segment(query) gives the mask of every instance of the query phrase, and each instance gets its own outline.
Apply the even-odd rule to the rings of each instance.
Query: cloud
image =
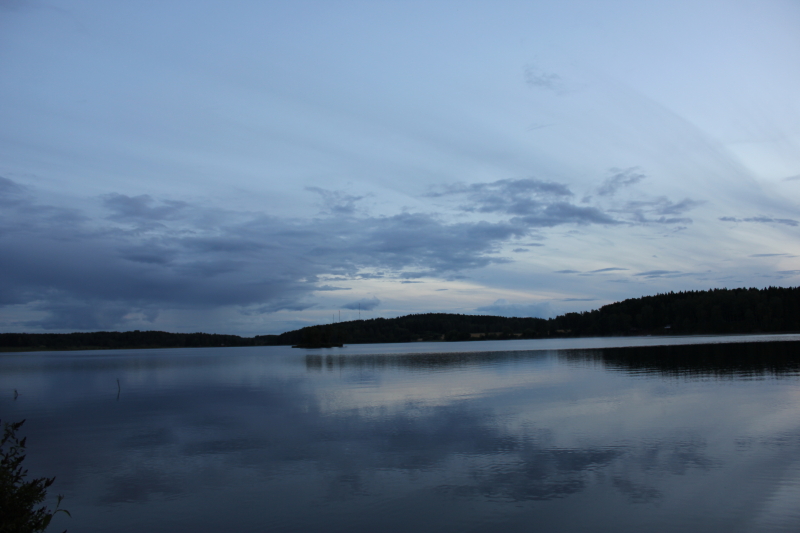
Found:
[[[433,197],[461,195],[466,197],[470,202],[459,206],[462,211],[474,213],[487,213],[511,216],[510,222],[529,228],[536,227],[551,227],[563,224],[575,223],[582,224],[594,223],[605,224],[616,224],[615,220],[594,207],[580,207],[565,201],[574,195],[565,184],[533,179],[519,179],[517,180],[500,180],[488,183],[478,183],[469,185],[459,184],[450,185],[427,195]]]
[[[567,274],[579,274],[582,276],[590,276],[594,274],[601,274],[615,272],[626,271],[630,269],[619,267],[608,267],[585,272],[569,269],[557,271],[554,273]]]
[[[475,270],[512,261],[501,254],[513,242],[517,253],[540,242],[527,242],[542,237],[535,229],[570,224],[623,224],[596,206],[576,205],[567,185],[538,179],[500,180],[485,183],[448,185],[431,194],[439,199],[456,201],[457,211],[473,213],[467,218],[456,218],[454,222],[436,214],[408,211],[378,216],[353,207],[361,197],[334,191],[316,192],[330,201],[324,212],[312,218],[271,216],[262,212],[227,210],[197,203],[145,195],[134,196],[112,193],[90,199],[96,204],[80,210],[41,203],[33,192],[4,177],[0,181],[0,247],[4,255],[0,265],[0,306],[25,305],[27,327],[51,330],[120,329],[150,321],[169,312],[219,311],[250,316],[317,307],[327,291],[348,290],[349,280],[389,279],[402,281],[462,279]],[[537,316],[549,313],[549,308],[534,304],[495,304],[480,311],[506,315]],[[673,202],[663,198],[636,204],[644,213],[680,213],[697,205],[691,201]],[[588,273],[598,275],[620,271],[623,267],[608,267]],[[659,276],[653,270],[634,279]],[[492,221],[475,219],[485,212]],[[559,270],[564,274],[579,274],[574,270]],[[667,271],[662,276],[681,274]]]
[[[783,181],[796,181],[800,180],[800,174],[796,175],[795,175],[783,178]]]
[[[345,309],[357,310],[357,309],[369,311],[375,309],[381,302],[376,296],[371,298],[363,298],[363,299],[348,303],[341,307]]]
[[[785,256],[789,256],[789,254],[783,253],[765,253],[761,254],[754,254],[747,256],[752,258],[763,257],[770,257]]]
[[[662,215],[678,215],[704,204],[704,201],[698,201],[687,198],[676,203],[662,197],[652,203],[652,208],[655,213]]]
[[[120,194],[113,193],[103,196],[103,205],[113,212],[109,219],[120,221],[159,221],[177,218],[181,210],[188,206],[185,202],[167,200],[158,204],[150,195],[143,195],[132,197]]]
[[[613,220],[618,223],[623,222],[636,225],[667,224],[692,224],[692,219],[681,215],[705,203],[688,197],[676,202],[664,196],[635,200],[630,200],[623,203],[616,202],[613,198],[620,190],[635,185],[647,177],[639,167],[632,167],[624,169],[614,168],[610,169],[611,175],[603,181],[596,191],[600,198],[611,204],[601,209],[599,206],[594,208],[602,211],[605,216],[610,217],[612,213],[620,218]],[[592,196],[586,196],[580,202],[585,203],[591,203]]]
[[[777,218],[762,216],[743,218],[739,218],[727,216],[718,218],[720,221],[729,222],[738,222],[773,223],[786,225],[794,227],[800,225],[800,222],[793,219]]]
[[[686,198],[678,202],[674,202],[663,196],[650,200],[629,201],[625,203],[624,207],[611,210],[612,212],[623,214],[631,221],[638,224],[688,224],[692,223],[692,218],[677,216],[704,204],[704,201],[699,201]]]
[[[638,167],[632,167],[625,169],[611,168],[612,175],[605,180],[597,190],[597,194],[601,196],[613,196],[619,189],[633,185],[639,182],[647,176],[642,173]]]
[[[314,292],[347,289],[319,283],[322,275],[326,281],[377,278],[392,276],[410,280],[430,276],[448,279],[463,278],[463,271],[509,261],[496,255],[505,241],[526,235],[527,229],[511,222],[470,222],[448,223],[431,214],[406,212],[389,216],[356,215],[349,209],[332,209],[328,215],[310,219],[276,217],[256,212],[236,212],[143,195],[108,194],[99,198],[99,205],[111,212],[110,216],[92,217],[82,211],[40,204],[19,185],[5,178],[0,183],[0,196],[17,198],[0,210],[0,244],[4,259],[0,264],[0,305],[26,305],[45,317],[27,322],[28,326],[49,329],[75,329],[120,328],[129,322],[170,309],[209,310],[229,306],[246,315],[314,307]]]
[[[0,176],[0,197],[12,194],[19,194],[25,191],[24,187],[13,181],[2,176]]]
[[[356,203],[366,197],[347,194],[341,191],[329,190],[318,187],[306,187],[306,190],[319,194],[322,199],[322,207],[324,212],[332,214],[345,215],[354,215],[356,212]]]
[[[37,310],[47,312],[45,319],[27,321],[25,325],[47,329],[94,330],[102,330],[113,329],[122,322],[124,316],[132,312],[136,311],[129,306],[100,301],[50,301],[35,305]],[[143,316],[147,321],[151,322],[157,317],[157,313],[152,310],[143,311]]]
[[[678,275],[682,275],[681,271],[661,270],[651,270],[634,274],[634,276],[641,277],[649,278],[664,277],[674,277]]]
[[[524,216],[512,218],[512,222],[521,223],[527,227],[554,227],[559,225],[568,224],[589,225],[587,224],[610,225],[620,224],[620,221],[616,220],[599,209],[594,207],[582,207],[572,204],[564,202],[555,202],[534,213]]]
[[[524,74],[526,84],[533,88],[545,90],[561,95],[565,95],[570,92],[565,82],[560,75],[551,72],[547,72],[534,65],[529,65],[525,67]]]
[[[437,188],[428,193],[428,197],[440,197],[456,195],[464,195],[473,202],[462,207],[464,211],[489,213],[496,212],[526,215],[540,206],[556,199],[574,196],[566,184],[529,178],[525,179],[505,179],[492,182],[467,184],[457,183]]]
[[[486,306],[482,306],[475,309],[477,313],[511,317],[527,317],[548,318],[554,315],[549,302],[542,302],[526,304],[510,304],[504,299],[498,299],[493,304]]]
[[[508,222],[530,230],[537,228],[549,228],[567,224],[582,225],[609,225],[632,224],[637,225],[691,223],[691,219],[680,215],[705,203],[688,198],[676,202],[662,196],[648,200],[630,201],[620,206],[606,208],[596,205],[580,206],[573,203],[574,195],[567,185],[557,182],[528,178],[499,180],[493,182],[466,184],[458,183],[436,188],[428,193],[428,197],[440,198],[453,197],[466,199],[457,208],[464,212],[490,214],[509,217]],[[625,170],[613,169],[617,172],[605,181],[600,190],[603,195],[610,197],[620,188],[640,181],[645,176],[635,168]],[[586,204],[591,200],[588,196],[581,201]],[[623,218],[616,218],[611,214],[619,214]]]
[[[0,206],[10,206],[19,204],[28,199],[28,192],[26,188],[11,180],[4,177],[0,176]]]

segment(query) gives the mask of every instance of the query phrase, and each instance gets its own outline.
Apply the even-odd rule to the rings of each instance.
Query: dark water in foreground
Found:
[[[56,517],[51,530],[77,532],[339,531],[343,532],[554,531],[630,532],[653,531],[800,531],[800,336],[683,339],[597,339],[354,346],[350,348],[312,351],[273,347],[107,352],[57,352],[0,355],[0,416],[5,420],[27,419],[28,467],[32,476],[57,475],[51,494],[62,493],[73,518]],[[647,346],[662,342],[684,343],[672,346]],[[697,341],[730,343],[690,345]]]

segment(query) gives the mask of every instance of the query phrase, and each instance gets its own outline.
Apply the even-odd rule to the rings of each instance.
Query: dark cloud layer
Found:
[[[0,198],[6,201],[11,201],[14,195],[22,194],[24,192],[24,188],[11,180],[4,177],[0,176]]]
[[[313,308],[313,292],[346,289],[329,285],[325,281],[391,277],[408,281],[429,277],[461,280],[468,271],[511,260],[498,254],[506,242],[541,238],[537,230],[564,225],[613,225],[664,222],[699,204],[691,200],[674,203],[665,198],[629,204],[625,209],[614,211],[574,203],[574,195],[564,183],[534,179],[500,180],[488,183],[452,184],[429,193],[430,197],[457,200],[457,210],[492,219],[451,222],[432,214],[406,211],[388,216],[372,216],[359,207],[360,196],[317,188],[309,189],[321,197],[321,210],[317,218],[281,218],[258,212],[236,212],[144,195],[107,194],[97,199],[96,213],[41,204],[26,188],[6,178],[0,178],[0,242],[5,260],[0,265],[0,305],[24,304],[44,317],[17,322],[20,328],[84,330],[120,328],[129,320],[152,322],[166,309],[212,309],[232,307],[247,315]],[[498,305],[482,308],[478,311],[536,317],[549,313],[548,309]],[[623,186],[641,179],[629,169],[618,174],[606,187]],[[378,299],[361,301],[363,310],[373,309]]]
[[[174,219],[178,217],[180,210],[187,207],[186,202],[166,201],[158,204],[148,195],[142,195],[134,197],[118,194],[108,194],[103,197],[103,204],[113,213],[108,217],[112,220],[123,221],[134,221],[138,222]]]
[[[333,288],[320,282],[323,275],[346,279],[391,276],[412,279],[425,276],[458,277],[460,272],[508,260],[491,254],[505,240],[526,235],[526,228],[511,222],[468,222],[447,224],[431,214],[403,213],[391,216],[355,216],[356,197],[318,190],[327,204],[321,216],[313,219],[284,219],[261,213],[238,213],[147,196],[103,195],[98,206],[105,211],[93,217],[82,211],[38,204],[23,187],[4,177],[0,182],[0,242],[5,256],[0,268],[0,305],[26,304],[45,313],[45,318],[18,324],[23,327],[39,327],[47,329],[102,329],[119,327],[133,313],[140,320],[153,320],[163,309],[211,309],[223,306],[239,306],[246,314],[275,312],[281,309],[301,310],[312,306],[311,293]]]
[[[320,216],[310,219],[279,218],[263,213],[239,213],[144,195],[106,194],[99,199],[100,214],[40,204],[25,188],[11,180],[0,177],[0,239],[5,259],[0,267],[0,305],[27,304],[45,316],[19,325],[52,329],[103,329],[120,327],[130,317],[151,322],[164,309],[210,309],[233,305],[248,315],[274,312],[282,309],[301,310],[313,306],[312,293],[335,289],[321,280],[393,277],[409,280],[430,276],[459,279],[464,271],[510,260],[496,254],[504,241],[532,236],[533,229],[568,224],[615,224],[619,223],[598,208],[572,204],[572,193],[565,184],[532,179],[508,180],[467,185],[454,184],[430,196],[456,196],[468,199],[462,210],[475,213],[500,215],[504,220],[447,223],[432,214],[405,212],[389,216],[373,216],[359,212],[356,203],[364,197],[314,187],[322,202]],[[377,298],[360,302],[365,310],[376,307]]]

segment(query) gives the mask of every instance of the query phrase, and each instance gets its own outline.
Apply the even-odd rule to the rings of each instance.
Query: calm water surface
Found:
[[[58,477],[51,494],[62,493],[73,518],[57,517],[51,529],[78,532],[340,531],[344,532],[581,531],[603,532],[680,531],[800,531],[800,336],[645,338],[366,345],[319,351],[274,347],[128,351],[52,352],[0,355],[0,418],[26,421],[30,475]]]

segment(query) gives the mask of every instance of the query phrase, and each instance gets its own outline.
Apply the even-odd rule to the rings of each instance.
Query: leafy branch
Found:
[[[46,499],[47,489],[55,482],[55,477],[49,478],[44,477],[26,481],[28,471],[22,467],[25,456],[26,437],[19,439],[16,434],[26,420],[3,424],[3,436],[0,445],[0,508],[2,512],[0,519],[0,533],[32,533],[43,532],[49,525],[54,515],[61,512],[71,516],[67,510],[58,508],[64,496],[58,495],[55,509],[49,510],[45,505],[39,506]]]

